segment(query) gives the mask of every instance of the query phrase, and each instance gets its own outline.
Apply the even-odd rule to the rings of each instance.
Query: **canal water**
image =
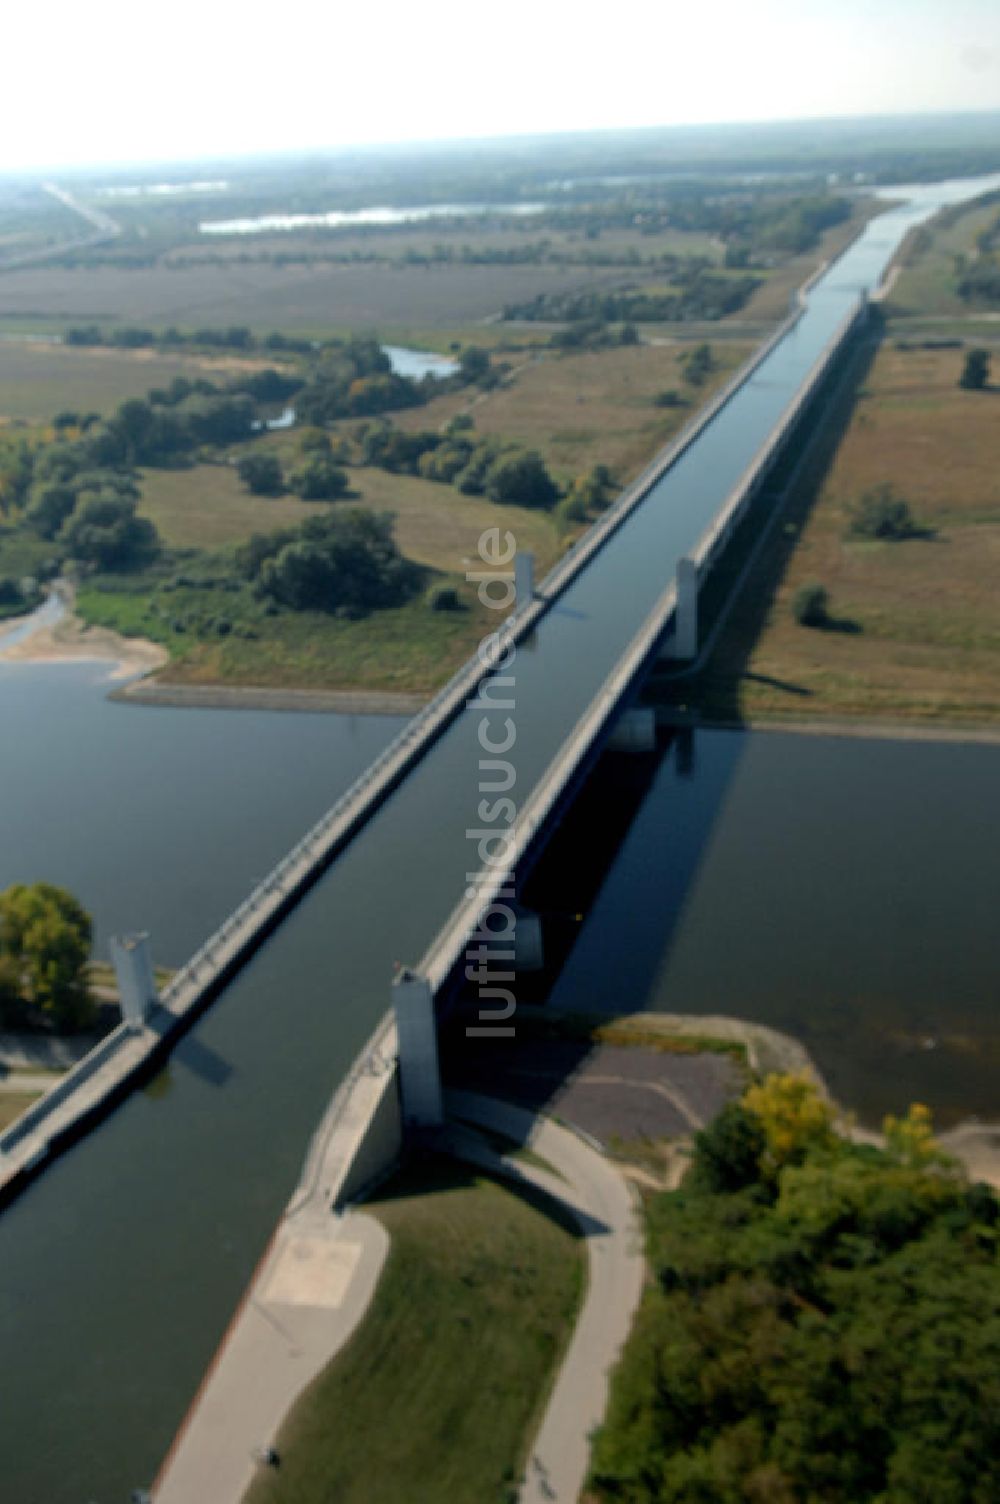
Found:
[[[0,1357],[6,1376],[0,1422],[4,1504],[111,1504],[150,1482],[293,1185],[309,1136],[335,1086],[388,1003],[393,961],[416,961],[459,897],[475,851],[467,832],[478,824],[479,713],[464,713],[172,1055],[169,1071],[55,1164],[0,1219]],[[934,189],[881,217],[819,283],[801,320],[550,611],[515,661],[517,797],[525,801],[668,580],[786,407],[861,288],[873,284],[905,231],[938,204],[979,190],[979,183]],[[287,718],[235,814],[216,814],[234,796],[216,767],[187,833],[190,844],[158,902],[150,889],[129,909],[128,888],[185,830],[169,800],[145,827],[119,808],[119,860],[104,867],[122,886],[106,890],[79,865],[46,873],[53,881],[81,879],[105,931],[133,911],[168,947],[204,930],[183,891],[187,882],[233,882],[244,860],[246,889],[261,873],[267,842],[228,859],[221,850],[269,804],[315,795],[289,786],[322,757],[305,718]],[[155,776],[174,782],[177,810],[191,797],[184,778],[216,758],[236,785],[256,734],[248,712],[221,715],[214,751],[207,732],[173,730],[204,713],[102,706],[111,728],[86,750],[96,819],[81,828],[98,844],[115,812],[115,784],[140,805]],[[11,718],[0,696],[5,737],[33,738],[46,727],[71,749],[76,725],[46,718],[25,689],[24,708]],[[678,800],[678,830],[707,802],[721,833],[733,778],[691,783],[692,801]],[[35,792],[29,754],[18,763],[23,787],[1,786],[4,800],[34,800],[37,822],[52,819]],[[49,788],[71,780],[58,810],[64,824],[78,819],[71,754]],[[189,735],[206,740],[157,760],[150,742]],[[160,730],[140,733],[130,722],[157,716]],[[332,798],[350,774],[331,774]],[[148,757],[147,781],[134,773]]]

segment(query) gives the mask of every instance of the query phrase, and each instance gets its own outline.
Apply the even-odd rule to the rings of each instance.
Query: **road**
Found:
[[[0,271],[18,269],[45,261],[56,259],[70,252],[92,248],[116,238],[121,232],[121,228],[111,217],[100,210],[85,206],[71,194],[54,183],[40,184],[41,190],[56,199],[71,211],[82,217],[90,228],[89,234],[0,260]]]

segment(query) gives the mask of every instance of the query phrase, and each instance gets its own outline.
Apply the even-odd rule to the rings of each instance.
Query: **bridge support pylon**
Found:
[[[141,1030],[150,1013],[159,1003],[149,948],[149,937],[146,932],[132,935],[111,937],[110,953],[118,985],[122,1020],[132,1028]]]
[[[668,640],[661,656],[665,659],[676,660],[693,660],[698,655],[698,595],[699,581],[697,564],[687,556],[678,560],[676,571],[676,599],[674,632]]]
[[[404,967],[395,977],[392,990],[393,1004],[397,1027],[402,1105],[404,1122],[410,1127],[437,1127],[444,1119],[434,998],[430,981]]]
[[[534,556],[533,552],[520,550],[515,553],[514,563],[515,609],[520,610],[527,606],[534,598],[535,591]]]

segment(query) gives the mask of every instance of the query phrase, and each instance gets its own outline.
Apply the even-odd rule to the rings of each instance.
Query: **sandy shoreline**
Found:
[[[52,625],[41,625],[27,636],[6,647],[3,639],[24,627],[24,619],[15,619],[0,630],[0,660],[10,662],[57,663],[87,661],[109,662],[113,666],[111,678],[120,679],[161,669],[170,659],[164,648],[146,639],[125,637],[104,628],[88,626],[68,610],[66,615]]]
[[[362,715],[410,716],[422,707],[428,696],[409,693],[351,690],[320,690],[257,686],[170,684],[155,676],[170,663],[168,650],[146,638],[128,638],[108,629],[88,625],[72,612],[72,598],[60,591],[66,612],[55,622],[41,621],[21,638],[31,616],[15,618],[0,625],[0,661],[29,663],[106,662],[112,666],[111,679],[130,681],[111,692],[110,698],[136,704],[187,708],[245,709]],[[5,638],[17,638],[5,647]]]

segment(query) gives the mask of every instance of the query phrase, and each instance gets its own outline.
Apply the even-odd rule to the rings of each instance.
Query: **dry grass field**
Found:
[[[15,339],[0,339],[0,421],[46,422],[61,411],[109,413],[125,399],[144,396],[151,387],[169,384],[177,376],[225,379],[236,367],[259,366],[265,362],[206,357],[163,355],[151,350],[87,349]]]
[[[377,469],[359,468],[349,471],[353,496],[338,505],[356,504],[394,512],[396,538],[403,553],[421,564],[446,573],[463,573],[466,559],[475,556],[478,539],[486,528],[499,526],[513,530],[520,546],[534,551],[540,568],[547,568],[560,549],[560,538],[548,514],[517,507],[500,507],[481,498],[462,495],[456,488],[414,477],[394,475]],[[240,483],[232,466],[204,465],[181,471],[149,470],[143,473],[141,513],[154,522],[164,542],[172,548],[214,548],[242,541],[254,533],[294,526],[324,510],[328,503],[304,503],[295,497],[267,498],[250,495]]]
[[[471,399],[464,393],[452,393],[397,418],[399,426],[412,430],[442,426],[459,412],[470,411],[479,434],[511,440],[539,451],[560,480],[569,480],[599,463],[607,465],[621,486],[631,480],[750,352],[751,345],[727,340],[715,349],[716,367],[706,384],[695,391],[684,385],[681,357],[688,347],[680,344],[640,345],[567,355],[547,350],[527,359],[511,384]],[[679,408],[656,408],[653,397],[666,389],[677,389],[690,400]]]
[[[608,269],[514,266],[297,265],[282,267],[266,265],[126,268],[29,268],[0,275],[0,329],[13,320],[18,328],[33,320],[37,328],[61,328],[68,324],[94,321],[107,325],[136,324],[180,327],[245,325],[261,333],[277,329],[315,334],[377,327],[383,336],[402,335],[414,327],[459,328],[496,315],[506,303],[607,279]]]
[[[635,255],[646,261],[665,254],[705,256],[714,261],[722,261],[722,242],[708,233],[670,229],[650,233],[625,227],[603,229],[595,239],[589,239],[580,229],[562,230],[551,225],[536,225],[528,216],[513,226],[494,226],[470,219],[458,224],[414,222],[389,229],[370,226],[363,230],[316,231],[296,234],[269,233],[226,238],[206,237],[171,251],[166,259],[172,264],[196,263],[208,254],[223,257],[238,265],[252,259],[294,254],[344,258],[363,255],[398,261],[416,256],[433,254],[443,246],[458,258],[467,247],[475,254],[492,253],[506,254],[544,242],[550,256],[584,257],[589,253],[605,257]]]
[[[785,530],[753,572],[695,695],[708,714],[726,718],[886,718],[967,725],[1000,723],[1000,493],[996,465],[996,435],[1000,418],[1000,391],[966,392],[957,387],[963,351],[905,351],[883,346],[856,400],[847,431],[822,482],[800,486],[786,513]],[[847,537],[851,506],[864,491],[889,482],[931,536],[896,542],[858,541]],[[790,606],[797,590],[807,582],[819,582],[830,592],[834,630],[816,630],[797,625]]]

